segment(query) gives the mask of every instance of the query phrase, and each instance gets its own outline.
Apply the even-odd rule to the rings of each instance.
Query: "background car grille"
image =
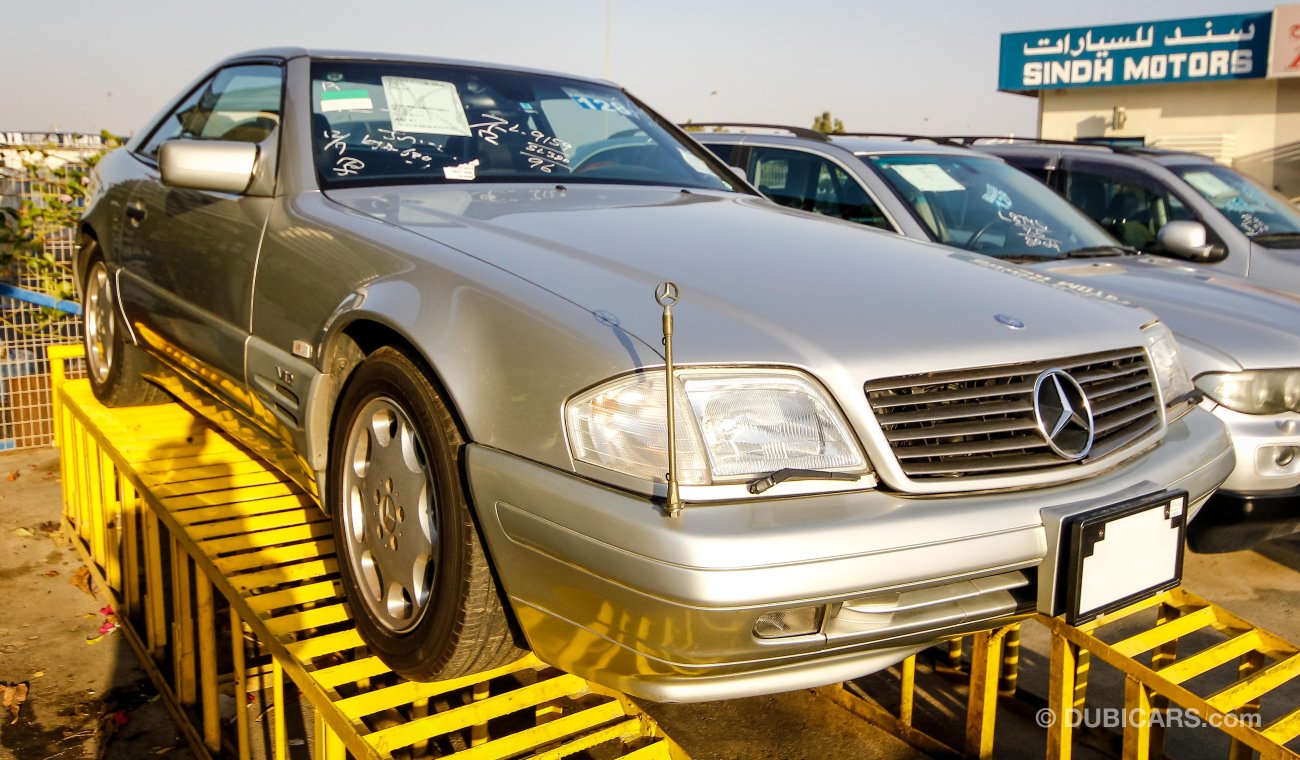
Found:
[[[1158,398],[1144,350],[1136,348],[1057,360],[874,380],[864,384],[868,400],[906,476],[916,479],[954,478],[1078,466],[1114,453],[1156,429],[1160,423]],[[1095,420],[1094,444],[1087,458],[1072,462],[1054,453],[1036,428],[1032,398],[1036,376],[1053,367],[1065,370],[1081,385],[1089,400]]]

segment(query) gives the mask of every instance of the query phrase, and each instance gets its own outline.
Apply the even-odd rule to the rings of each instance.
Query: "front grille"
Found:
[[[870,405],[904,473],[912,479],[934,479],[1022,473],[1083,465],[1114,453],[1146,436],[1161,424],[1158,397],[1144,350],[1136,348],[1048,361],[883,379],[866,382],[865,389]],[[1040,373],[1054,367],[1065,371],[1077,381],[1088,398],[1094,417],[1094,443],[1086,458],[1072,462],[1054,452],[1036,426],[1033,408],[1034,383]]]

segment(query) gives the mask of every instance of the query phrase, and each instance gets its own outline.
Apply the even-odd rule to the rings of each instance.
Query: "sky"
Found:
[[[0,131],[135,132],[171,98],[224,56],[258,48],[288,46],[409,53],[537,68],[614,80],[672,120],[760,122],[810,126],[816,115],[828,110],[850,130],[931,134],[1036,134],[1037,99],[997,91],[999,35],[1009,32],[1270,10],[1274,5],[1250,0],[1160,0],[1066,3],[1049,0],[906,0],[891,2],[836,0],[797,4],[789,0],[420,0],[220,0],[113,0],[60,0],[55,5],[0,0],[0,14],[12,20],[20,7],[29,20],[6,30],[0,55]]]

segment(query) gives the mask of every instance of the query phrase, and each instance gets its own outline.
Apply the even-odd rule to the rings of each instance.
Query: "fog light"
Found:
[[[1289,477],[1300,474],[1300,446],[1284,444],[1278,445],[1261,446],[1256,451],[1256,471],[1261,475],[1268,477]]]
[[[754,635],[764,639],[788,637],[816,633],[821,627],[822,607],[804,607],[767,613],[758,618],[753,628]]]

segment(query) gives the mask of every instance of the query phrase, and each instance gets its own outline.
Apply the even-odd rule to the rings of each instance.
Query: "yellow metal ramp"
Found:
[[[454,757],[469,760],[500,758],[686,760],[687,756],[631,699],[526,657],[515,664],[471,678],[432,683],[405,682],[368,653],[350,621],[339,583],[330,522],[309,497],[274,469],[179,404],[108,410],[95,401],[87,380],[64,380],[62,361],[81,354],[78,347],[51,348],[57,442],[61,448],[66,528],[111,595],[126,634],[198,755],[252,757],[254,738],[261,737],[274,758],[288,758],[291,735],[285,675],[314,711],[314,758]],[[1273,696],[1300,680],[1300,649],[1184,589],[1174,589],[1076,628],[1042,615],[1025,622],[1044,625],[1052,635],[1047,705],[1058,719],[1085,708],[1090,661],[1095,657],[1125,676],[1123,757],[1161,756],[1164,728],[1155,716],[1176,706],[1232,738],[1230,756],[1297,759],[1289,747],[1300,735],[1300,709]],[[918,731],[913,724],[916,658],[900,665],[902,695],[897,716],[887,712],[855,683],[826,686],[815,692],[936,756],[992,757],[998,701],[1015,693],[1020,624],[969,636],[970,665],[961,751]],[[1070,758],[1074,738],[1069,720],[1056,719],[1046,731],[1048,758]],[[269,706],[269,726],[258,730],[243,702],[254,699]],[[955,640],[949,658],[960,664],[963,649]]]
[[[97,403],[86,380],[64,380],[61,362],[80,350],[63,346],[51,351],[56,391],[56,437],[61,448],[66,527],[76,538],[84,559],[101,576],[127,635],[197,753],[252,757],[252,720],[245,703],[255,695],[270,705],[269,755],[287,758],[290,740],[284,674],[314,709],[315,758],[425,756],[478,760],[507,757],[685,759],[686,755],[629,698],[546,666],[531,655],[512,665],[471,678],[431,683],[405,682],[367,653],[343,602],[329,520],[298,487],[179,404],[112,410]],[[234,717],[223,719],[222,701],[234,700]]]
[[[1216,730],[1228,735],[1230,759],[1300,760],[1300,755],[1287,745],[1300,744],[1300,708],[1295,697],[1300,678],[1300,648],[1181,588],[1174,588],[1075,628],[1062,619],[1043,616],[968,637],[970,654],[963,739],[959,746],[918,730],[913,721],[918,694],[916,656],[899,665],[898,713],[883,708],[887,695],[870,693],[854,682],[819,688],[817,693],[936,757],[995,758],[995,728],[1000,705],[1021,713],[1034,698],[1014,705],[1003,701],[1017,699],[1021,626],[1036,622],[1051,633],[1046,702],[1033,718],[1046,732],[1046,758],[1057,760],[1072,757],[1079,724],[1091,729],[1100,714],[1114,719],[1113,727],[1122,729],[1122,758],[1163,757],[1167,730]],[[1089,706],[1088,683],[1096,660],[1113,668],[1123,677],[1122,708]],[[954,640],[944,670],[952,675],[962,668],[962,640]]]
[[[1175,706],[1186,716],[1180,723],[1215,728],[1232,738],[1230,756],[1247,758],[1257,751],[1263,759],[1300,758],[1288,745],[1300,735],[1300,707],[1290,701],[1279,704],[1275,696],[1300,676],[1300,648],[1183,589],[1177,588],[1075,628],[1056,618],[1036,618],[1052,632],[1049,707],[1062,717],[1083,707],[1089,658],[1094,657],[1125,674],[1123,737],[1124,757],[1140,758],[1163,755],[1163,734],[1169,726],[1157,716]],[[1049,729],[1049,757],[1069,758],[1071,721],[1058,719]],[[1195,679],[1219,671],[1219,679]],[[1125,626],[1131,621],[1141,621],[1140,627]]]

